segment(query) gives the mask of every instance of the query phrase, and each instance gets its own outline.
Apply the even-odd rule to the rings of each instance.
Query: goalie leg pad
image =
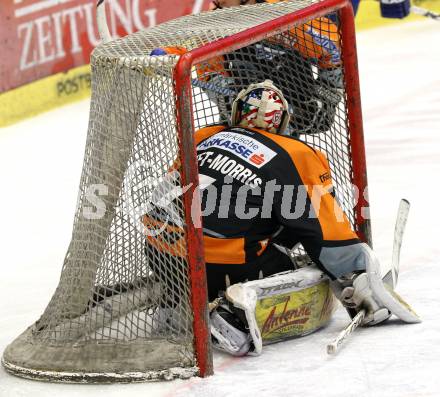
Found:
[[[313,267],[308,267],[279,274],[264,279],[235,284],[229,287],[226,292],[226,297],[235,307],[244,311],[254,348],[249,354],[256,355],[262,354],[262,345],[296,337],[303,336],[315,331],[328,323],[335,308],[335,300],[329,286],[328,278],[319,270]]]

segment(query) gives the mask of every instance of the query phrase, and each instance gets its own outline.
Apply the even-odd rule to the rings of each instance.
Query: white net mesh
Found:
[[[47,308],[39,320],[9,346],[3,357],[3,363],[10,372],[27,377],[66,381],[121,381],[192,375],[198,371],[193,344],[194,338],[185,230],[186,216],[181,197],[175,197],[166,214],[160,213],[157,204],[165,194],[171,194],[164,186],[177,184],[169,172],[179,155],[173,73],[177,58],[172,56],[149,57],[150,52],[157,47],[180,46],[191,50],[320,2],[307,0],[233,8],[184,17],[97,47],[92,56],[92,96],[87,143],[71,242],[64,263],[59,284]],[[228,122],[233,96],[249,84],[269,78],[284,92],[294,115],[289,131],[328,154],[336,188],[336,194],[354,227],[357,228],[353,207],[354,197],[350,183],[353,177],[344,90],[338,84],[339,67],[330,79],[315,61],[316,42],[304,35],[311,27],[298,22],[279,34],[268,30],[266,39],[196,65],[192,73],[193,109],[189,109],[196,129],[213,123]],[[154,243],[145,233],[144,226],[153,234],[165,227]],[[314,27],[316,36],[328,24],[319,24]],[[151,214],[146,221],[143,214]],[[302,45],[297,38],[302,35]]]

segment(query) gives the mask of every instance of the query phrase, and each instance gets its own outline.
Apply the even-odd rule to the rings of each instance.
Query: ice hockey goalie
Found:
[[[372,250],[358,239],[346,216],[334,197],[330,168],[323,153],[290,136],[283,135],[295,113],[290,115],[288,104],[281,91],[270,80],[248,86],[239,93],[232,105],[231,125],[224,124],[205,127],[196,132],[196,139],[202,201],[203,228],[209,300],[213,303],[210,317],[213,345],[233,355],[261,354],[263,344],[308,334],[322,327],[329,321],[335,305],[334,295],[354,314],[362,309],[367,310],[363,325],[375,325],[388,319],[393,312],[405,322],[418,322],[418,317],[386,291],[381,279],[379,264]],[[176,231],[175,242],[165,244],[156,233],[147,235],[150,245],[161,251],[168,250],[170,258],[179,254],[179,236]],[[172,202],[160,209],[156,208],[143,216],[146,230],[154,229],[164,218],[162,214],[172,214]],[[302,244],[308,255],[293,260],[288,252],[298,244]],[[179,228],[168,215],[166,227],[170,230]],[[167,295],[172,299],[173,291],[169,290]]]

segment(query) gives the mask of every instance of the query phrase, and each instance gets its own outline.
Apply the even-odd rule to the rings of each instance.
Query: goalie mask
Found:
[[[266,79],[263,83],[252,84],[247,88],[241,91],[233,103],[231,118],[231,122],[233,126],[252,127],[260,128],[273,133],[281,133],[285,131],[289,122],[288,104],[281,91],[273,85],[272,81]]]

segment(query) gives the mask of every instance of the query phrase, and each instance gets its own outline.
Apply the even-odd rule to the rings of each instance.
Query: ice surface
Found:
[[[439,216],[437,208],[440,167],[440,28],[439,22],[424,20],[419,22],[358,33],[358,44],[374,242],[374,247],[386,270],[391,258],[393,228],[399,199],[405,196],[412,204],[401,256],[401,272],[398,290],[418,311],[425,322],[418,325],[404,325],[397,321],[391,321],[382,326],[357,330],[345,347],[336,357],[327,357],[324,347],[349,320],[341,308],[326,329],[305,338],[265,347],[263,356],[238,359],[215,353],[215,375],[207,379],[126,385],[93,386],[49,384],[15,378],[0,370],[0,397],[36,396],[151,396],[288,396],[427,397],[440,395],[440,287],[438,228]],[[41,315],[57,284],[63,259],[70,237],[88,120],[88,101],[83,101],[0,130],[0,172],[2,184],[0,199],[1,216],[0,241],[1,286],[0,291],[0,351],[21,332]]]

